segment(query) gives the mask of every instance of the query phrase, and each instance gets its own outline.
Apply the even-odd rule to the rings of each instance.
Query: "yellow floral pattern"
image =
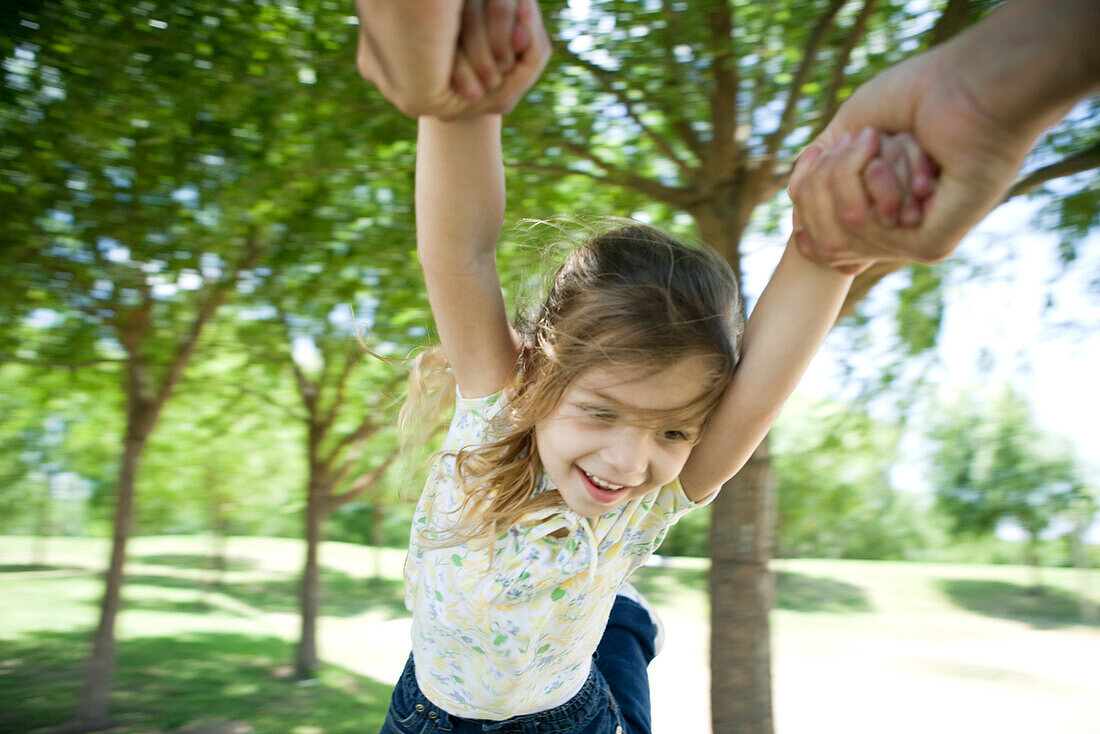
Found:
[[[673,523],[700,504],[689,501],[677,480],[598,518],[586,519],[564,506],[531,513],[489,547],[424,548],[419,541],[420,532],[449,528],[462,501],[453,477],[454,458],[443,454],[485,442],[491,418],[507,401],[498,394],[469,400],[457,395],[455,414],[441,452],[430,474],[415,513],[405,574],[405,603],[413,614],[412,643],[418,685],[429,700],[451,713],[468,718],[500,720],[552,708],[569,700],[586,681],[593,652],[599,643],[616,593],[624,581],[654,552]],[[544,472],[539,490],[555,491]]]

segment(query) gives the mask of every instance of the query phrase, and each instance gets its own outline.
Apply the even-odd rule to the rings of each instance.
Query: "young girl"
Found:
[[[416,195],[418,250],[443,350],[457,389],[454,418],[416,510],[406,568],[406,602],[413,615],[411,656],[394,693],[382,732],[577,732],[637,734],[651,730],[647,666],[660,647],[659,623],[627,579],[657,548],[671,525],[690,510],[708,504],[759,444],[835,319],[852,277],[808,262],[789,245],[746,326],[735,276],[723,259],[637,223],[594,237],[567,258],[534,322],[514,329],[509,323],[493,256],[503,217],[504,188],[499,115],[459,121],[420,118]],[[804,182],[810,199],[823,210],[838,200],[869,210],[860,175],[875,158],[880,140],[870,132],[854,141],[843,141],[817,161]],[[890,186],[871,187],[876,204],[890,195]]]

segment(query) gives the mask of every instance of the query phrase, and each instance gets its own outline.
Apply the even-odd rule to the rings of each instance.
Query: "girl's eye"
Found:
[[[680,442],[693,440],[693,437],[687,432],[683,430],[667,430],[661,432],[661,435],[664,440],[672,442]]]
[[[598,406],[586,405],[581,408],[587,416],[599,421],[609,422],[614,421],[617,417],[615,413]]]

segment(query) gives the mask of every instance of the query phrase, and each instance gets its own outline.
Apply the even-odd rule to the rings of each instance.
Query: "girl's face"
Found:
[[[699,399],[705,390],[709,372],[702,357],[687,357],[656,373],[642,377],[623,376],[623,371],[594,368],[582,373],[565,392],[553,413],[534,427],[540,460],[568,507],[588,518],[606,514],[620,505],[668,483],[678,476],[701,432],[701,425],[678,424],[673,414]],[[646,411],[644,420],[637,412]]]

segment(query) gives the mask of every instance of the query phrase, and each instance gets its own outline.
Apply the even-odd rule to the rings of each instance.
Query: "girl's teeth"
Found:
[[[609,490],[621,490],[625,485],[618,485],[607,482],[593,475],[585,473],[587,477],[596,485]]]

